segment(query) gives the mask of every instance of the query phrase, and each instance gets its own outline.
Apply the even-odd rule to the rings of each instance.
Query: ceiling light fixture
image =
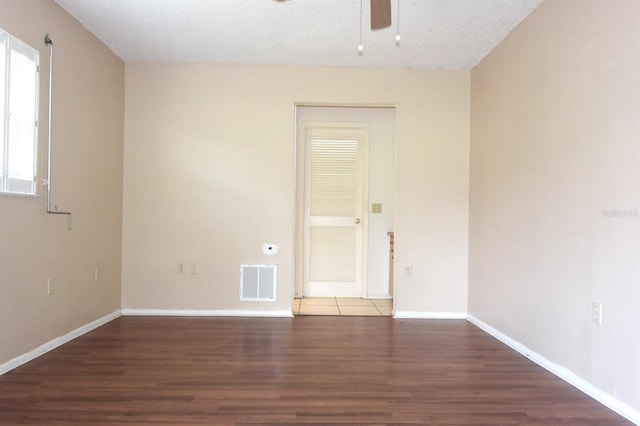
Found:
[[[370,2],[371,22],[371,30],[374,31],[384,29],[392,26],[392,15],[391,0],[367,0]],[[357,49],[358,53],[358,56],[362,56],[364,51],[363,38],[363,6],[364,0],[360,0],[359,44]],[[400,25],[400,0],[396,0],[396,28],[395,43],[398,48],[401,44]]]

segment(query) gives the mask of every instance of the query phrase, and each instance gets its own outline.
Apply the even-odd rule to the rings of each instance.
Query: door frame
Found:
[[[295,183],[295,198],[296,202],[295,221],[295,247],[294,254],[295,274],[294,297],[299,298],[304,297],[305,267],[305,219],[306,197],[306,184],[307,166],[306,161],[307,129],[314,128],[355,129],[363,132],[362,151],[362,176],[363,180],[361,221],[362,243],[360,258],[361,269],[359,273],[361,281],[360,288],[360,297],[366,298],[368,293],[367,278],[368,252],[368,207],[369,203],[368,194],[369,152],[369,124],[360,122],[327,122],[305,121],[299,127],[296,120],[295,162],[296,166]]]

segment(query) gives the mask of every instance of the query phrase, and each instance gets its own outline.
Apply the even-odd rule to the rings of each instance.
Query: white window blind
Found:
[[[0,192],[19,194],[35,194],[36,164],[38,92],[38,66],[39,56],[38,51],[0,29],[0,165]]]
[[[358,146],[358,141],[349,139],[326,139],[314,138],[311,142],[311,199],[310,208],[312,216],[357,216],[357,201],[356,197],[359,177]]]

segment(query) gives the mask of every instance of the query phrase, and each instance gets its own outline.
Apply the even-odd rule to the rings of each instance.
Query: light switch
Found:
[[[372,213],[375,214],[381,214],[382,212],[382,204],[380,203],[373,203],[372,206]]]

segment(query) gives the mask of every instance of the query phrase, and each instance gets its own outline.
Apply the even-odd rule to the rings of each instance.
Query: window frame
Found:
[[[0,34],[4,39],[4,46],[0,48],[0,53],[4,60],[4,81],[0,80],[0,85],[4,85],[1,92],[3,96],[0,100],[4,114],[0,114],[0,176],[0,196],[37,197],[38,193],[37,177],[38,171],[39,112],[40,90],[40,51],[0,27]],[[28,152],[27,158],[31,157],[30,168],[26,167],[27,162],[23,153],[20,163],[28,174],[33,174],[32,181],[11,175],[12,166],[17,166],[11,162],[12,144],[11,120],[12,99],[31,99],[22,101],[29,107],[22,110],[27,112],[21,123],[27,127],[26,132],[33,132],[33,139],[29,138],[31,146],[23,148]],[[17,72],[12,67],[12,56],[17,53],[25,56],[27,60],[28,71],[32,71],[31,64],[35,67],[34,72],[33,86],[22,86],[17,95],[11,91],[12,79],[21,78],[11,74]],[[33,106],[33,123],[31,128],[29,123],[31,118],[31,106]],[[18,145],[24,147],[25,142],[20,141]],[[20,182],[24,182],[24,188],[19,188]],[[33,92],[33,98],[26,92]],[[15,152],[16,157],[21,154]]]

